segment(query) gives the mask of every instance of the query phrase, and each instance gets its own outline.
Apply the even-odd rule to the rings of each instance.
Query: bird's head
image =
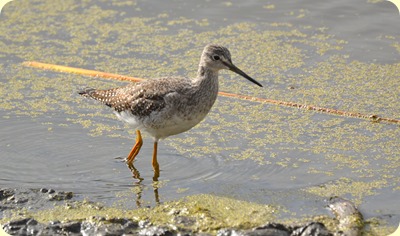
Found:
[[[231,59],[231,55],[228,49],[225,47],[217,45],[209,44],[204,49],[201,58],[200,64],[205,67],[206,67],[210,70],[217,71],[224,69],[230,70],[244,77],[245,78],[261,87],[263,86],[258,82],[249,76],[233,64]]]

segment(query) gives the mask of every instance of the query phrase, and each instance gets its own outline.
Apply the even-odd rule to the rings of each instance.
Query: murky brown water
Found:
[[[83,3],[71,1],[31,1],[15,0],[5,6],[0,16],[0,163],[0,187],[48,187],[76,192],[83,198],[113,204],[135,206],[138,198],[142,206],[155,204],[151,164],[152,142],[148,137],[135,164],[144,179],[139,185],[119,157],[126,157],[134,141],[134,131],[117,120],[107,108],[79,97],[76,93],[78,88],[87,86],[106,88],[121,85],[125,83],[23,67],[20,62],[31,60],[148,78],[170,75],[194,76],[201,51],[205,44],[215,42],[229,46],[234,63],[266,86],[261,89],[228,72],[222,73],[221,90],[267,98],[400,119],[400,34],[400,17],[396,8],[387,1],[325,1],[245,1],[214,2],[204,1],[87,1]],[[157,198],[162,202],[200,193],[209,193],[280,206],[289,210],[289,216],[309,215],[323,213],[323,200],[335,194],[355,201],[367,218],[376,217],[395,227],[400,220],[399,189],[400,125],[380,123],[228,98],[220,97],[207,119],[189,132],[161,141],[159,148],[161,175]]]

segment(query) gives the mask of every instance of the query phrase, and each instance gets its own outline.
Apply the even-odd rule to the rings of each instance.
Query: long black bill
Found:
[[[230,70],[240,75],[245,78],[261,87],[264,87],[261,84],[249,76],[244,72],[237,67],[231,63],[223,62],[223,64],[227,66]]]

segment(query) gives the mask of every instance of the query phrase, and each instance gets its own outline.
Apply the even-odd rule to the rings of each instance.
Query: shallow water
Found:
[[[400,206],[396,203],[400,196],[399,180],[400,125],[381,123],[229,98],[220,97],[208,117],[192,130],[163,141],[159,144],[160,180],[154,187],[151,166],[152,141],[148,136],[135,164],[144,180],[138,183],[121,159],[127,155],[134,142],[134,131],[117,120],[107,108],[78,96],[76,90],[85,86],[107,88],[125,83],[23,67],[20,62],[31,60],[72,66],[146,78],[168,75],[194,76],[201,51],[205,44],[215,41],[231,48],[233,62],[264,85],[263,90],[229,72],[222,72],[221,90],[230,92],[393,118],[400,118],[400,60],[399,27],[400,17],[396,8],[388,2],[371,0],[322,2],[310,1],[245,1],[216,2],[208,1],[86,1],[80,4],[72,1],[28,1],[16,0],[6,5],[0,16],[0,77],[0,151],[0,187],[48,187],[75,192],[80,197],[109,204],[137,207],[150,205],[200,193],[208,193],[281,206],[281,217],[325,214],[324,199],[337,195],[356,202],[365,216],[383,219],[391,226],[396,226],[400,220]]]

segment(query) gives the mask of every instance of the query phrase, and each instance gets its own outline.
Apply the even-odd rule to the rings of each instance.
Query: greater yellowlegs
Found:
[[[131,84],[122,87],[105,90],[99,90],[91,88],[87,88],[79,92],[80,95],[98,100],[109,107],[113,108],[114,112],[118,118],[130,124],[135,128],[137,133],[136,142],[126,159],[126,163],[130,166],[139,152],[143,142],[140,131],[141,130],[151,135],[154,139],[154,145],[152,161],[152,165],[156,176],[159,176],[159,165],[157,159],[157,145],[159,140],[164,138],[184,132],[190,129],[203,120],[210,110],[216,100],[218,92],[218,71],[224,69],[230,70],[240,75],[261,87],[261,84],[249,76],[233,64],[231,60],[231,55],[228,49],[222,46],[214,45],[207,45],[204,49],[202,53],[196,78],[191,79],[176,77],[169,77],[147,80],[143,82]]]

